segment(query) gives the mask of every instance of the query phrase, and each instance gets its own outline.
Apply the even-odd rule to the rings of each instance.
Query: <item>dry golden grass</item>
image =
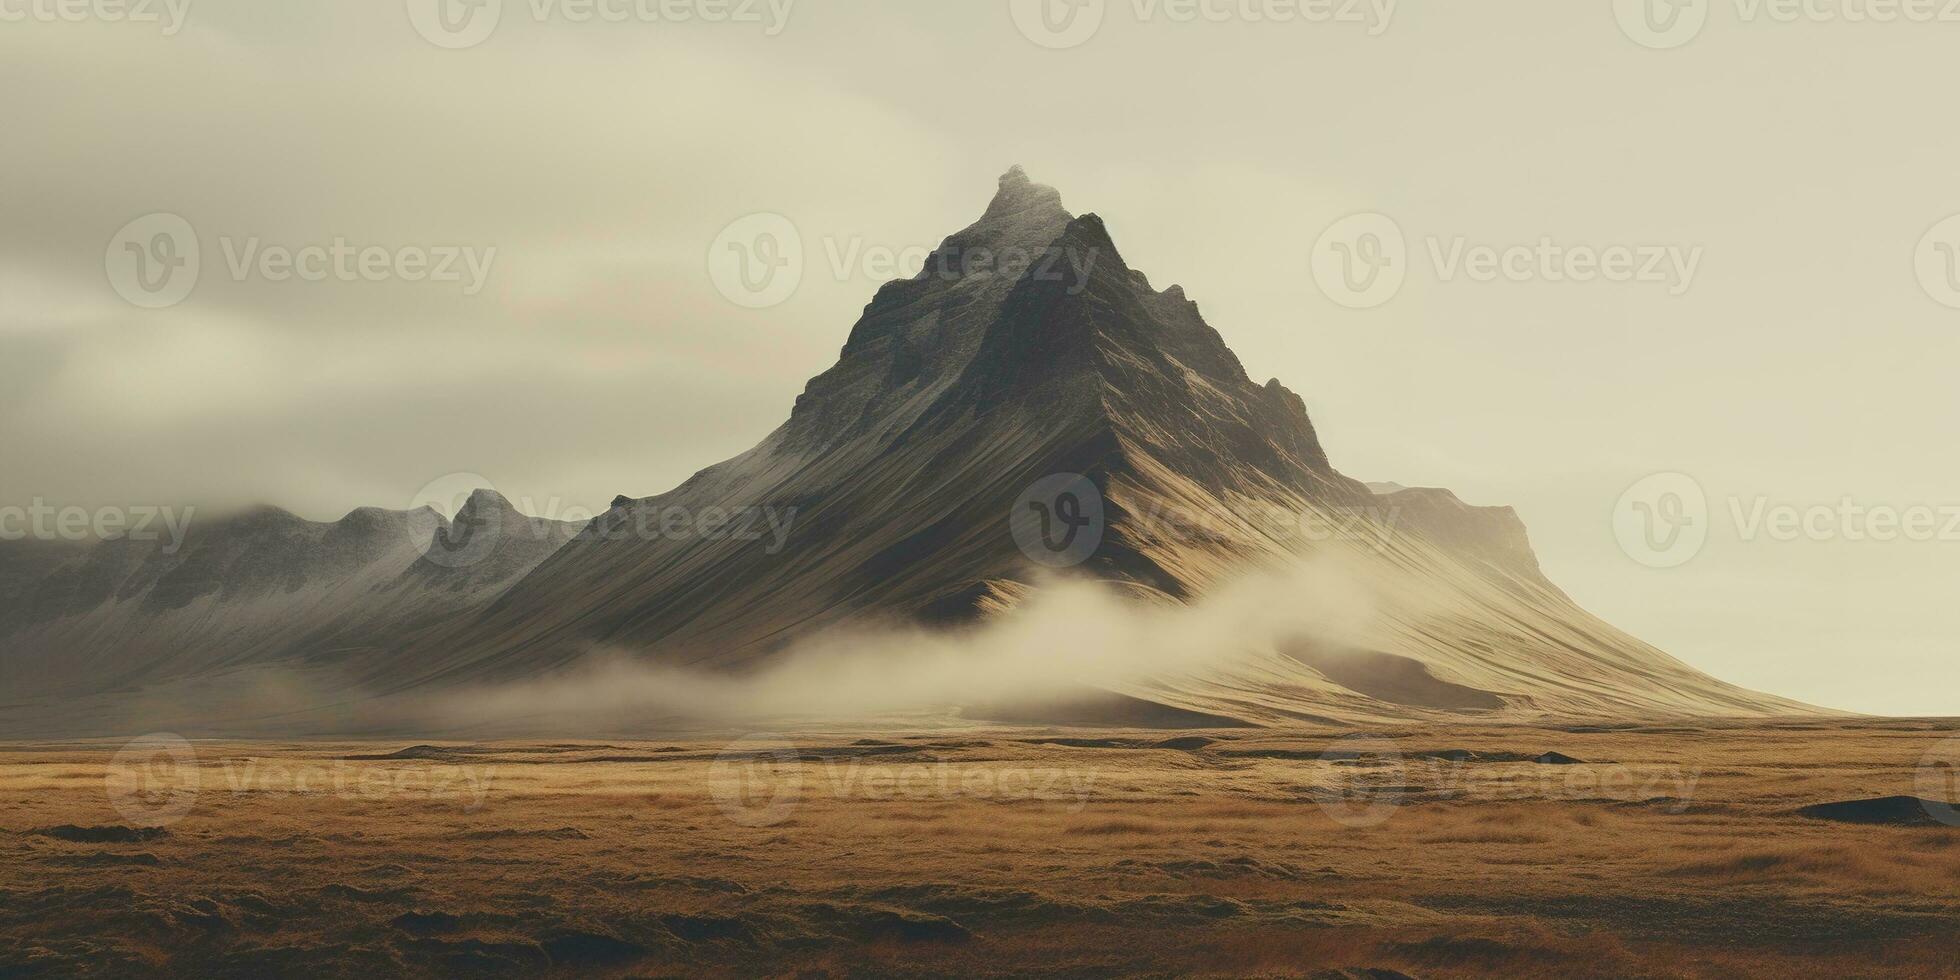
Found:
[[[1013,730],[812,735],[785,742],[554,743],[440,747],[389,758],[406,744],[198,744],[194,806],[150,832],[184,770],[131,770],[110,761],[118,746],[0,747],[0,976],[156,973],[185,976],[488,974],[569,976],[1302,976],[1363,967],[1425,977],[1955,976],[1951,939],[1960,921],[1960,829],[1827,824],[1791,812],[1812,803],[1912,793],[1921,757],[1951,732],[1932,724],[1862,722],[1837,725],[1610,732],[1515,728],[1388,731],[1401,759],[1321,760],[1335,733],[1213,732],[1210,745],[1163,749],[1161,732],[1073,732],[1059,745]],[[1510,759],[1554,750],[1589,761],[1580,766],[1442,759],[1451,749]]]

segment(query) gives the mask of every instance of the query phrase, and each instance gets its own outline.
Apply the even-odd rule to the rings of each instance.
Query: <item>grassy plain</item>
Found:
[[[0,975],[346,976],[486,974],[576,976],[1298,976],[1527,977],[1960,976],[1952,941],[1960,929],[1960,830],[1931,819],[1858,825],[1798,815],[1811,804],[1920,793],[1960,727],[1931,721],[1834,723],[1617,729],[1476,727],[1337,732],[966,729],[806,734],[776,739],[454,744],[313,742],[110,745],[0,745]]]

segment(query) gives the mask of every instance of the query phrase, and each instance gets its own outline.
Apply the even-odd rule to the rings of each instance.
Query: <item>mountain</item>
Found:
[[[1366,490],[1331,471],[1299,398],[1276,384],[1256,386],[1179,289],[1159,293],[1126,267],[1099,218],[1070,216],[1056,193],[1015,170],[977,224],[946,240],[918,277],[881,288],[853,329],[836,366],[810,382],[786,424],[742,457],[704,471],[667,495],[619,503],[476,621],[429,644],[422,657],[515,676],[562,665],[600,645],[647,649],[671,664],[738,667],[768,658],[810,631],[874,615],[956,623],[999,605],[1031,571],[1005,525],[1017,495],[1049,474],[1079,473],[1093,483],[1109,507],[1109,533],[1084,572],[1180,598],[1229,567],[1233,556],[1175,553],[1134,534],[1123,509],[1236,494],[1269,497],[1295,492],[1336,501],[1359,501]],[[791,523],[791,546],[771,555],[765,543],[633,533],[670,512],[695,515],[713,508],[774,514]],[[965,271],[972,256],[1022,256],[1029,268],[1017,275]]]
[[[0,690],[9,701],[137,692],[169,683],[263,665],[330,658],[347,645],[368,649],[489,601],[576,535],[579,526],[524,517],[494,492],[482,491],[467,499],[453,521],[427,508],[405,513],[362,508],[331,524],[311,522],[271,506],[193,526],[180,548],[161,540],[110,540],[90,547],[30,540],[0,543],[0,568],[28,572],[0,577]]]
[[[1219,653],[1220,668],[1088,694],[1073,710],[1106,717],[1112,706],[1250,723],[1354,722],[1474,710],[1501,716],[1651,717],[1817,713],[1815,709],[1719,683],[1585,613],[1545,578],[1513,511],[1468,506],[1446,491],[1363,485],[1333,468],[1301,398],[1276,380],[1257,384],[1179,286],[1159,290],[1125,262],[1101,217],[1067,212],[1058,193],[1013,169],[977,223],[946,239],[916,277],[882,286],[851,330],[835,366],[809,382],[786,423],[751,450],[655,497],[625,498],[577,532],[519,516],[499,498],[472,499],[453,526],[432,513],[359,512],[337,525],[311,525],[272,511],[201,529],[193,547],[169,559],[111,541],[80,555],[0,555],[0,567],[57,564],[53,575],[0,575],[27,612],[0,621],[0,662],[54,678],[97,663],[86,675],[127,687],[242,664],[301,664],[348,690],[382,700],[548,675],[602,655],[735,675],[778,662],[799,641],[876,621],[967,629],[1026,603],[1055,568],[1106,583],[1141,606],[1180,607],[1254,572],[1314,558],[1335,562],[1372,609],[1365,627]],[[457,526],[496,530],[490,544],[450,541]]]

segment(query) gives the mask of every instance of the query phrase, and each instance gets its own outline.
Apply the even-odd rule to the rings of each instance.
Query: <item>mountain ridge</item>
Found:
[[[1259,385],[1178,285],[1159,291],[1126,263],[1100,216],[1069,214],[1058,191],[1010,169],[977,222],[945,238],[917,275],[880,286],[851,329],[834,365],[808,382],[785,422],[753,448],[653,497],[625,497],[582,527],[529,518],[491,491],[471,495],[452,521],[430,511],[355,511],[334,525],[311,525],[269,508],[202,530],[189,558],[122,568],[110,543],[57,562],[72,581],[113,582],[58,602],[25,586],[0,549],[1,600],[39,608],[47,622],[16,629],[0,614],[0,666],[115,679],[94,694],[250,665],[301,664],[364,699],[399,699],[554,675],[602,655],[736,675],[766,667],[811,638],[881,622],[958,629],[1009,615],[1038,591],[1054,557],[1027,543],[1029,516],[1070,499],[1097,505],[1096,540],[1066,567],[1145,604],[1172,608],[1196,601],[1253,570],[1331,554],[1380,607],[1367,631],[1338,643],[1272,641],[1230,671],[1131,685],[1108,693],[1196,716],[1276,725],[1304,719],[1360,723],[1475,708],[1497,717],[1818,713],[1816,709],[1722,684],[1589,616],[1544,576],[1515,511],[1467,506],[1446,490],[1376,492],[1333,467],[1302,397],[1275,379]],[[126,607],[137,596],[178,605],[148,619]],[[749,515],[740,533],[708,517]],[[111,556],[93,579],[72,569]],[[187,660],[176,647],[190,643],[210,652]],[[51,559],[37,551],[17,565],[38,568]]]

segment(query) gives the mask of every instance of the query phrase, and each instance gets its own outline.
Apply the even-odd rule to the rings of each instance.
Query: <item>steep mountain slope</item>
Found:
[[[1337,630],[1304,623],[1296,635],[1221,636],[1186,667],[1091,694],[1087,715],[1108,715],[1111,697],[1197,720],[1365,722],[1459,712],[1600,717],[1817,713],[1815,709],[1721,684],[1586,614],[1544,577],[1514,512],[1467,506],[1446,491],[1363,486],[1332,467],[1300,397],[1276,382],[1256,383],[1179,287],[1160,290],[1126,264],[1100,217],[1069,214],[1057,193],[1014,169],[977,223],[945,240],[918,276],[881,287],[851,331],[836,365],[810,382],[787,422],[754,449],[653,498],[623,498],[582,529],[523,517],[492,493],[471,498],[452,525],[432,512],[360,511],[331,526],[270,510],[199,528],[181,554],[119,541],[87,549],[0,547],[0,666],[13,697],[107,695],[249,667],[290,666],[333,697],[394,702],[548,675],[600,656],[737,675],[778,662],[798,642],[880,622],[962,628],[1021,607],[1056,569],[1109,584],[1145,609],[1201,604],[1225,586],[1313,564],[1355,610]],[[997,717],[1043,717],[1024,705],[999,705]]]

